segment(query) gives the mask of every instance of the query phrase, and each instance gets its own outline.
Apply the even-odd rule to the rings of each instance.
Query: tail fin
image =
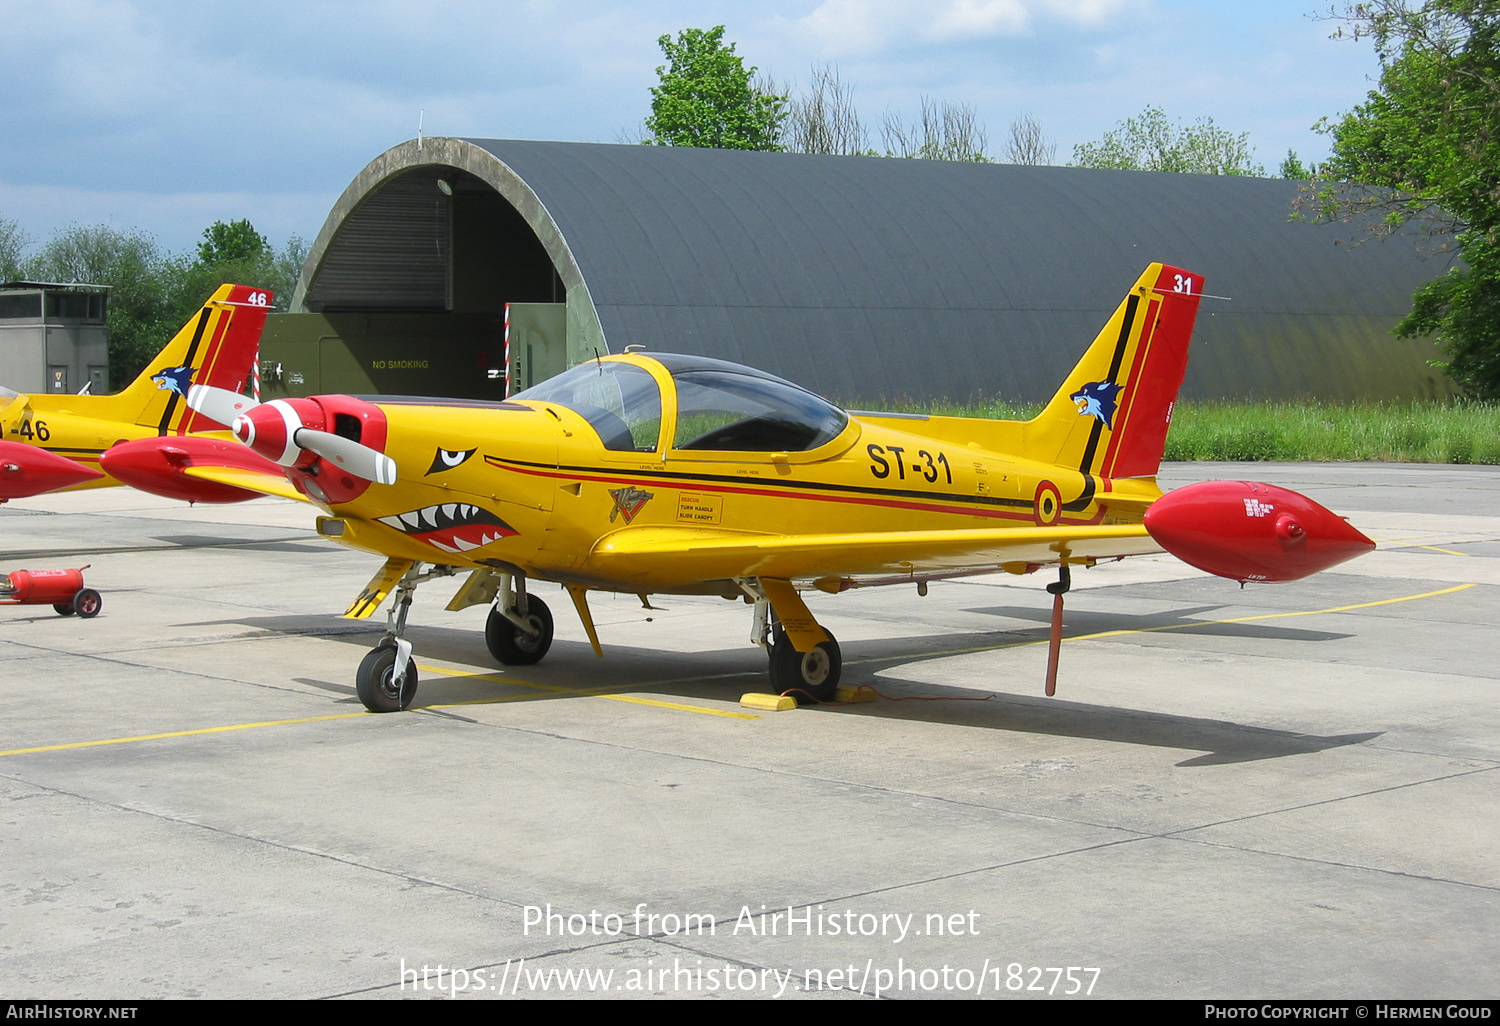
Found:
[[[1186,369],[1188,348],[1205,278],[1172,266],[1153,264],[1147,268],[1042,413],[1025,425],[1025,436],[1036,457],[1101,478],[1153,477],[1159,468],[1172,411]]]
[[[206,384],[236,392],[243,390],[258,350],[260,337],[273,295],[270,291],[247,286],[226,284],[219,287],[198,312],[159,353],[129,386],[112,398],[119,406],[122,417],[164,435],[225,427],[187,407],[184,397],[191,384]]]

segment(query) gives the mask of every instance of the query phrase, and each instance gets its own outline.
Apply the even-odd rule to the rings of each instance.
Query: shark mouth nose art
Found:
[[[478,548],[498,540],[518,533],[495,515],[474,505],[461,503],[448,503],[429,506],[397,515],[378,518],[379,522],[448,553],[459,553]]]

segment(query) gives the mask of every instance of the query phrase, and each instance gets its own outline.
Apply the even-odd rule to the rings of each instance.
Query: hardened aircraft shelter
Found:
[[[519,388],[588,358],[634,346],[747,362],[844,401],[990,396],[1033,401],[1048,397],[1146,264],[1158,260],[1203,273],[1212,296],[1202,307],[1184,394],[1188,398],[1249,397],[1406,398],[1444,395],[1451,387],[1427,362],[1437,353],[1431,344],[1391,336],[1417,285],[1445,271],[1448,257],[1424,254],[1412,237],[1360,244],[1359,228],[1292,220],[1299,183],[1271,179],[603,144],[430,138],[400,144],[373,160],[345,190],[312,247],[288,315],[271,319],[264,348],[270,394],[339,391],[497,397],[508,367]]]

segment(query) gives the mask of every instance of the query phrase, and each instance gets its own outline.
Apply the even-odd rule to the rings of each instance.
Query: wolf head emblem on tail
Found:
[[[151,376],[151,381],[159,389],[174,392],[185,398],[187,390],[192,384],[197,369],[184,365],[176,367],[164,369]]]
[[[1079,415],[1093,416],[1102,422],[1106,428],[1113,429],[1113,420],[1116,410],[1116,400],[1123,386],[1107,381],[1086,384],[1070,397],[1078,408]]]

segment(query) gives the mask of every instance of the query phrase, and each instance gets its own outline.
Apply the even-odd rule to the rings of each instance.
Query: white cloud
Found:
[[[1149,0],[942,0],[827,0],[794,23],[796,30],[810,37],[833,55],[869,55],[916,40],[939,44],[1019,35],[1035,31],[1039,21],[1059,21],[1074,28],[1097,29],[1116,16],[1150,6]]]
[[[937,41],[988,36],[998,34],[1015,34],[1026,27],[1028,20],[1027,6],[1019,0],[954,0],[949,3],[941,5],[937,14],[924,31],[924,37]]]

